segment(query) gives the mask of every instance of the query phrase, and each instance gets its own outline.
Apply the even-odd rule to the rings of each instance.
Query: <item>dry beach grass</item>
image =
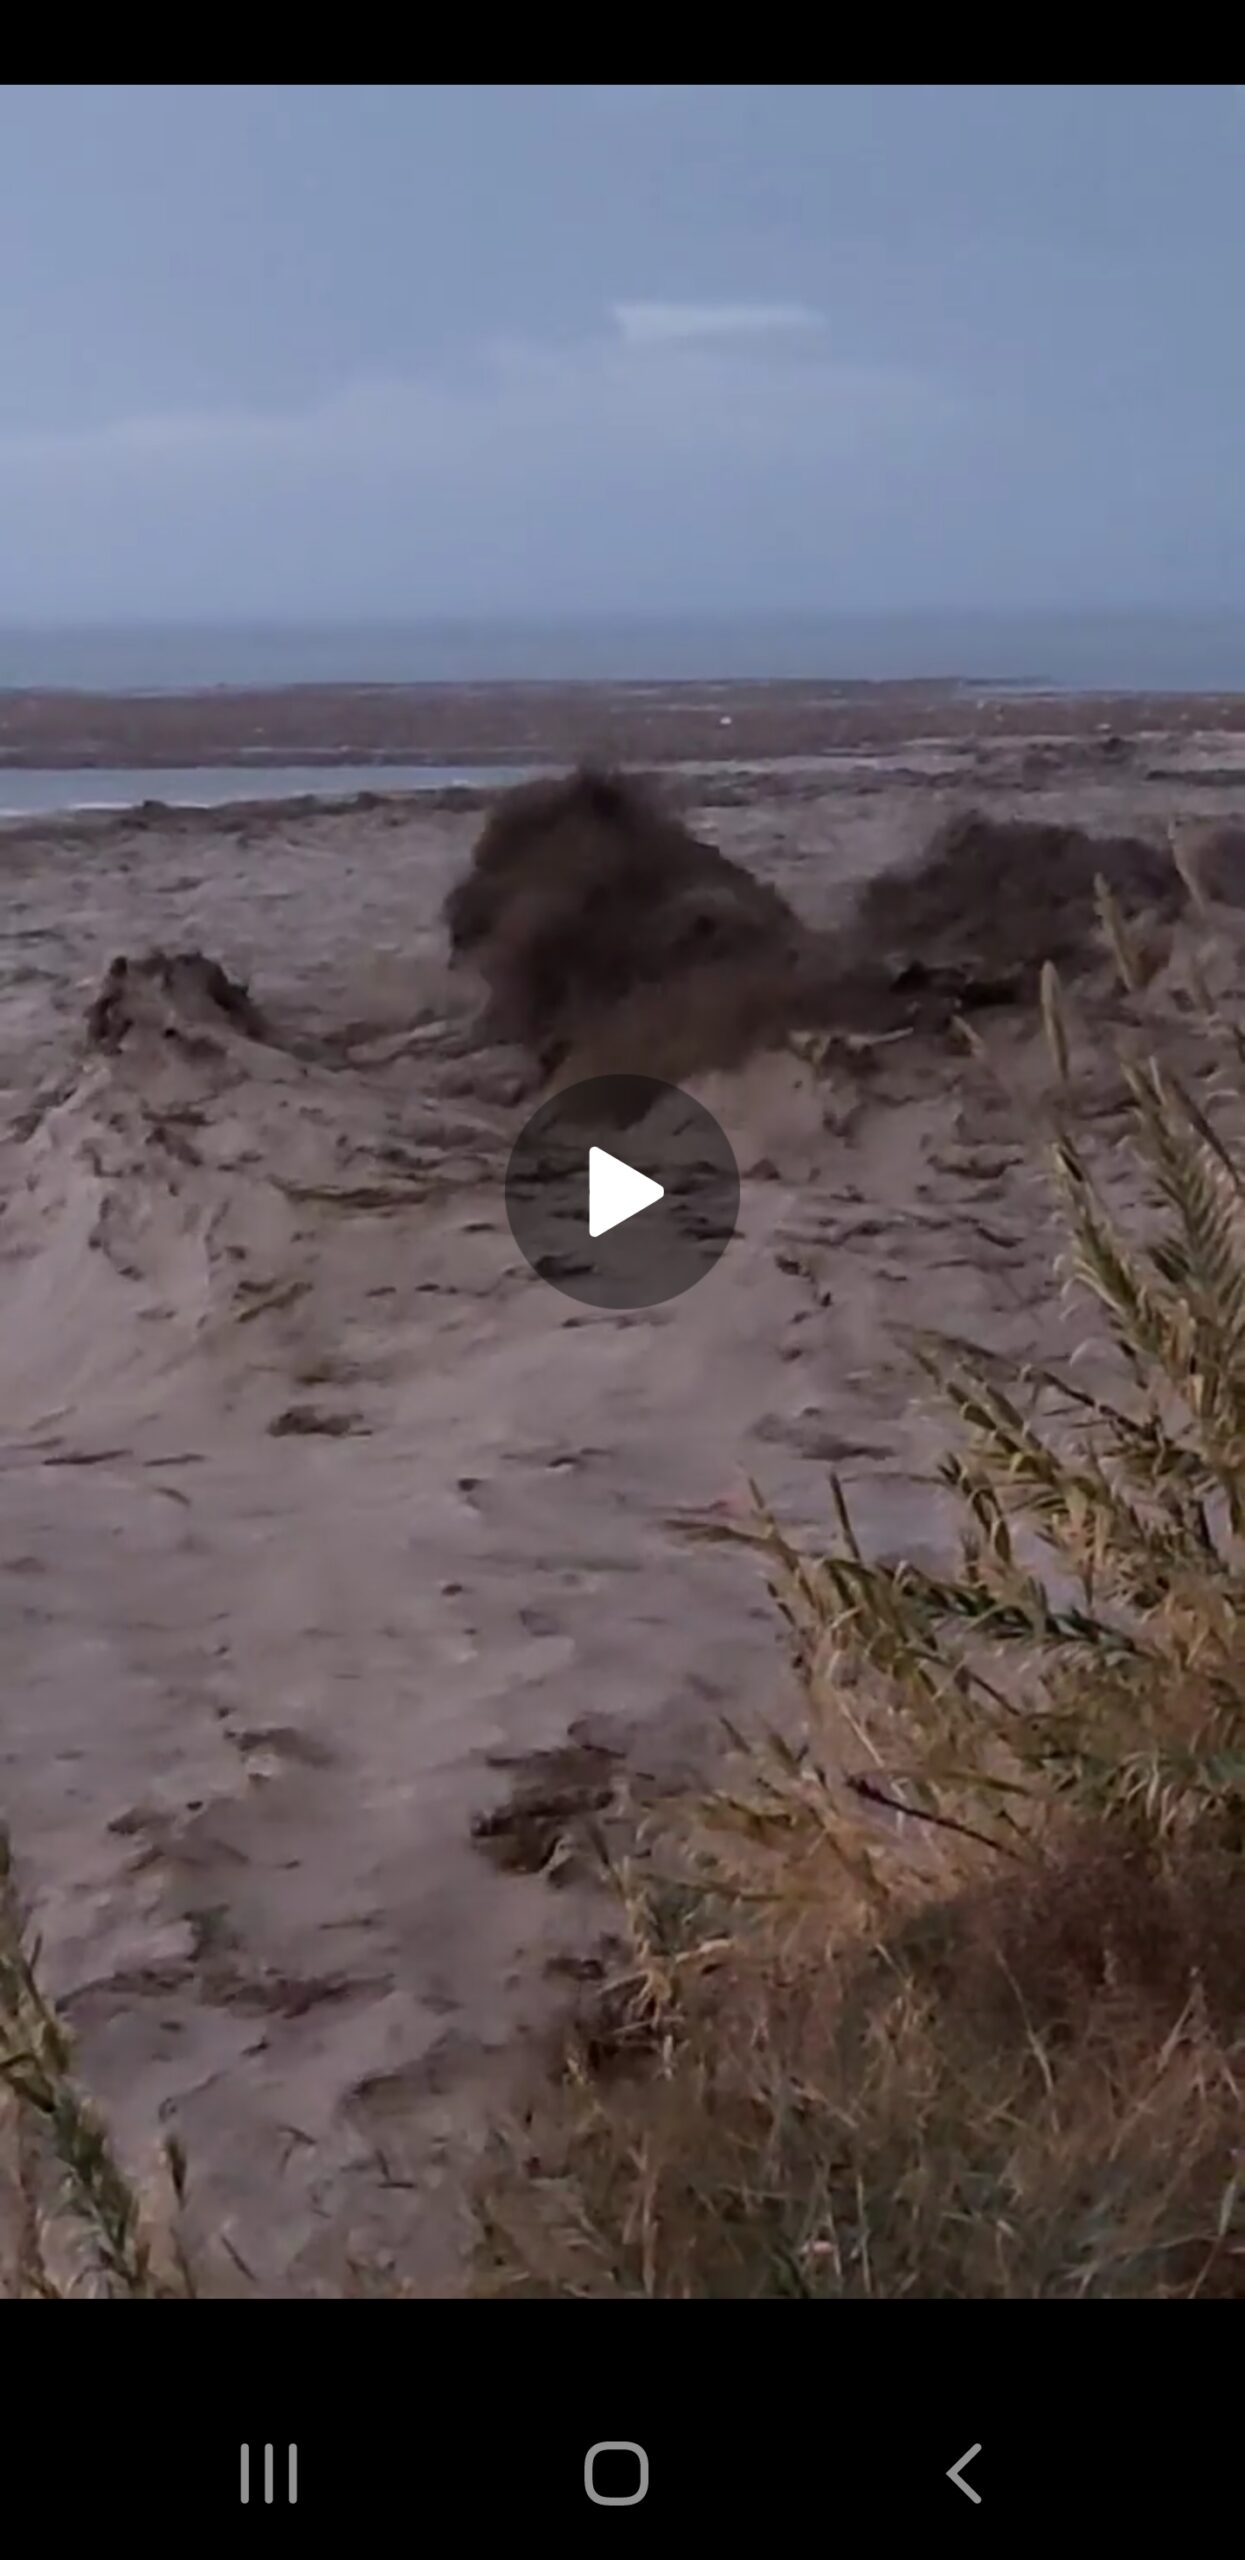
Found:
[[[795,1543],[759,1499],[751,1519],[704,1523],[701,1533],[759,1556],[785,1627],[803,1704],[794,1728],[742,1729],[715,1788],[663,1809],[610,1859],[622,1929],[565,2045],[560,2081],[495,2148],[479,2197],[481,2290],[560,2295],[1009,2298],[1245,2296],[1241,2107],[1245,2052],[1245,1668],[1240,1636],[1245,1518],[1245,1172],[1189,1090],[1152,1063],[1126,1070],[1137,1150],[1167,1217],[1140,1239],[1114,1222],[1060,1111],[1052,1151],[1076,1280],[1105,1313],[1119,1376],[1110,1395],[946,1337],[919,1347],[961,1430],[941,1470],[962,1514],[960,1559],[942,1571],[865,1557],[837,1480],[828,1537]],[[1066,1082],[1069,1043],[1055,980],[1045,990],[1057,1070]],[[1126,928],[1108,907],[1107,924],[1128,968]]]

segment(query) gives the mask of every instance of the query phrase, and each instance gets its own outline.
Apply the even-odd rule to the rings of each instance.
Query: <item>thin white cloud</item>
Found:
[[[613,317],[624,339],[631,344],[667,344],[688,340],[737,339],[819,331],[824,325],[820,314],[806,305],[783,303],[710,303],[626,302],[613,305]]]

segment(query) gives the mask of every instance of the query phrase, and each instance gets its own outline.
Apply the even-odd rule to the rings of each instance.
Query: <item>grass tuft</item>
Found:
[[[71,2037],[37,1980],[37,1949],[28,1948],[7,1835],[0,1829],[0,2078],[9,2094],[20,2226],[14,2289],[24,2295],[57,2299],[84,2291],[113,2298],[177,2298],[194,2294],[189,2265],[175,2243],[168,2271],[159,2268],[139,2195],[120,2163],[100,2115],[73,2077]],[[185,2188],[185,2160],[175,2142],[166,2149],[166,2165],[175,2200],[180,2206]],[[41,2171],[47,2163],[53,2171],[53,2197],[47,2212],[40,2206]]]

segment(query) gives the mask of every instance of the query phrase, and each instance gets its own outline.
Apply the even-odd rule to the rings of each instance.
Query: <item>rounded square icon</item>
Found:
[[[595,2504],[611,2507],[631,2506],[640,2503],[647,2494],[649,2483],[649,2465],[647,2453],[642,2446],[628,2440],[602,2440],[591,2447],[586,2455],[584,2467],[584,2483],[587,2496]],[[601,2455],[628,2455],[634,2457],[639,2485],[626,2494],[610,2494],[595,2485],[595,2464]],[[611,2465],[605,2476],[617,2475],[618,2465]]]

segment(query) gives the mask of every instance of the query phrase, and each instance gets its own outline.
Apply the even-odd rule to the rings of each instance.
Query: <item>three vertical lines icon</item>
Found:
[[[240,2449],[240,2503],[245,2506],[251,2501],[251,2446],[244,2442]],[[263,2503],[270,2505],[274,2503],[274,2446],[266,2443],[263,2447]],[[286,2448],[287,2460],[287,2503],[293,2507],[297,2502],[297,2445],[292,2443]]]

